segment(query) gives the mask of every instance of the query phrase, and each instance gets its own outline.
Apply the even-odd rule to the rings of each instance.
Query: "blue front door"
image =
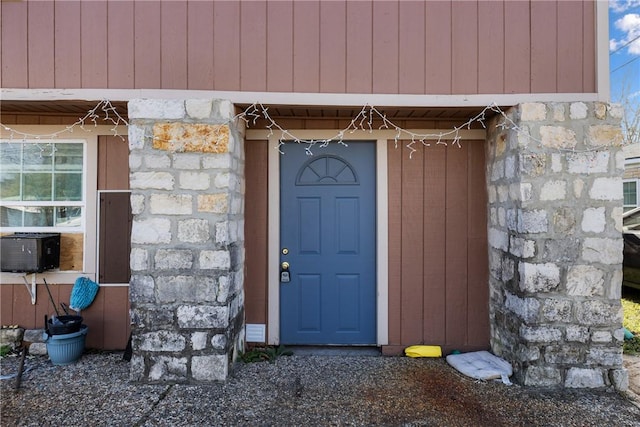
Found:
[[[281,342],[285,344],[376,344],[376,260],[375,142],[351,142],[348,147],[336,144],[323,148],[315,147],[311,156],[306,154],[304,145],[289,142],[282,147],[280,178],[280,241],[281,245],[280,318]],[[290,267],[281,269],[284,262]]]

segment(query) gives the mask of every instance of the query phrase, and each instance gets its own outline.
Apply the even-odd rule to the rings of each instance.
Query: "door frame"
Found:
[[[343,140],[362,141],[375,141],[376,147],[376,261],[376,344],[380,346],[388,344],[388,226],[387,139],[376,138],[369,132],[360,131],[343,137]],[[280,245],[280,154],[278,147],[280,140],[272,135],[269,139],[268,168],[268,228],[269,232],[268,241],[268,303],[267,344],[276,345],[280,344],[280,323],[279,319],[280,309],[279,296],[280,284],[279,279]],[[334,137],[336,131],[318,131],[302,130],[294,132],[297,136],[303,138],[324,139]]]

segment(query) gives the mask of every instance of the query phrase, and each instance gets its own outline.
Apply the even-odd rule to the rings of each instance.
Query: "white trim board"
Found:
[[[531,102],[581,102],[609,101],[609,88],[602,88],[600,93],[531,93],[509,94],[466,94],[444,95],[388,94],[322,93],[263,92],[150,89],[0,89],[0,91],[0,97],[5,101],[97,101],[104,100],[124,102],[134,99],[221,99],[228,100],[235,104],[247,104],[260,103],[268,105],[325,106],[361,106],[365,105],[395,107],[485,107],[493,103],[503,106],[508,106]],[[604,70],[608,68],[608,58],[606,65],[598,65],[598,85],[603,85],[608,79],[608,74]]]

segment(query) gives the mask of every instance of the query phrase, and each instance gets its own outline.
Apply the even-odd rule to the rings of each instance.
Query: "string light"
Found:
[[[46,134],[36,134],[19,131],[1,123],[0,125],[5,131],[10,132],[10,139],[18,138],[24,141],[28,139],[55,139],[64,134],[69,133],[73,133],[74,128],[78,127],[84,131],[88,131],[85,127],[88,121],[92,123],[94,127],[98,127],[98,119],[113,125],[111,129],[113,136],[119,136],[124,142],[124,136],[119,134],[118,129],[120,125],[128,126],[128,122],[118,113],[116,109],[109,100],[101,100],[95,107],[91,109],[82,117],[72,124],[58,131]],[[102,118],[98,111],[104,113]]]
[[[405,147],[409,149],[409,157],[418,150],[414,147],[419,143],[426,147],[432,147],[431,141],[436,141],[434,145],[439,145],[461,147],[462,129],[471,129],[475,122],[487,130],[487,112],[499,116],[495,127],[501,131],[512,130],[532,141],[542,143],[540,139],[533,137],[526,128],[522,128],[516,123],[495,103],[486,106],[477,114],[461,125],[455,126],[449,131],[439,131],[435,133],[417,133],[401,127],[389,120],[385,114],[373,106],[364,105],[345,128],[339,130],[331,137],[320,140],[301,138],[283,127],[271,117],[266,106],[260,103],[254,103],[222,125],[230,125],[241,120],[248,126],[257,126],[259,120],[263,119],[266,123],[265,128],[269,131],[268,138],[278,134],[278,151],[283,154],[282,147],[287,142],[308,145],[305,149],[307,154],[312,155],[314,146],[327,147],[331,142],[346,146],[345,135],[361,131],[372,133],[375,121],[381,122],[377,129],[391,129],[395,131],[394,144],[397,149],[399,140],[409,140]],[[123,118],[109,100],[102,100],[74,123],[54,132],[46,134],[34,134],[20,131],[0,123],[0,127],[10,134],[9,139],[20,139],[24,141],[28,139],[54,139],[66,133],[73,133],[77,127],[85,131],[88,125],[98,126],[100,120],[113,125],[110,130],[113,135],[125,139],[118,131],[121,126],[129,126],[127,120]],[[557,151],[575,153],[601,151],[603,146],[580,150],[557,147]],[[159,141],[157,136],[144,134],[144,137]],[[216,139],[220,139],[222,129],[216,133]],[[165,141],[172,145],[176,141]]]

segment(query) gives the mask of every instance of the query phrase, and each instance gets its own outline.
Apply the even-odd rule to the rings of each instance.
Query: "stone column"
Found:
[[[505,117],[498,115],[488,127],[487,180],[489,204],[489,222],[491,346],[495,353],[513,364],[515,379],[525,385],[577,387],[598,387],[613,386],[624,390],[628,381],[622,362],[623,329],[621,304],[622,258],[622,175],[624,168],[620,123],[621,107],[599,103],[570,103],[529,103],[510,108]]]
[[[242,129],[237,129],[233,123],[234,107],[230,102],[217,100],[132,100],[129,104],[130,183],[133,214],[130,293],[133,354],[130,373],[131,381],[197,383],[225,380],[237,352],[243,348],[244,332],[243,271],[244,267],[243,222],[244,196],[244,169]]]

